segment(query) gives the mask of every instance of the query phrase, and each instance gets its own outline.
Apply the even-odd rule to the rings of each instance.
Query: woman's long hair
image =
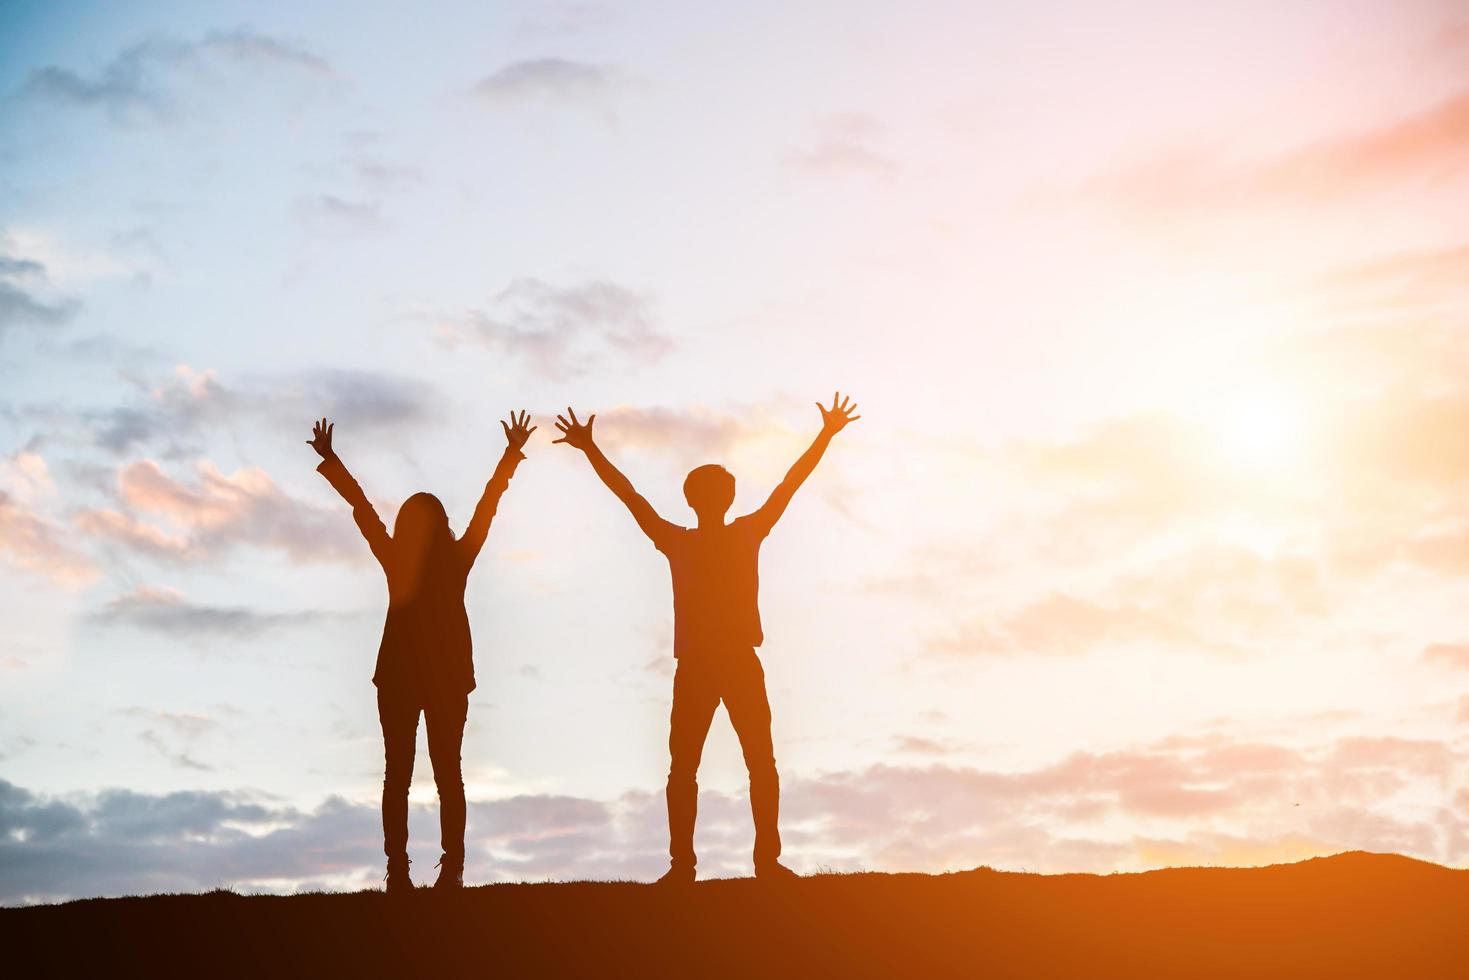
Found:
[[[397,552],[403,562],[407,580],[421,587],[434,571],[444,568],[451,555],[455,538],[449,526],[446,512],[440,500],[431,493],[419,492],[408,498],[400,508],[395,520],[393,536]]]

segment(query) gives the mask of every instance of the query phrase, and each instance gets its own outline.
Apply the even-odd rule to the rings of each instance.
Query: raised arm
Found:
[[[750,516],[768,533],[783,513],[797,490],[812,473],[835,435],[849,423],[861,417],[854,414],[858,406],[838,393],[834,394],[833,403],[829,409],[819,402],[815,403],[822,415],[822,428],[811,445],[798,459],[764,504]]]
[[[524,459],[523,447],[537,426],[528,426],[529,418],[527,412],[521,411],[518,416],[512,411],[508,422],[500,421],[507,441],[507,446],[476,507],[470,522],[460,540],[459,546],[467,562],[473,563],[484,544],[501,496],[508,487],[508,483],[520,461]]]
[[[649,502],[638,493],[628,478],[615,467],[595,443],[593,437],[594,414],[584,423],[579,422],[573,410],[568,407],[566,417],[558,415],[556,425],[563,436],[554,443],[564,443],[583,451],[598,476],[628,509],[644,533],[657,544],[674,526],[660,517]]]
[[[313,426],[313,438],[307,441],[322,459],[317,469],[352,508],[353,518],[375,557],[386,567],[391,541],[386,528],[360,486],[334,452],[332,445],[334,425],[324,418]]]

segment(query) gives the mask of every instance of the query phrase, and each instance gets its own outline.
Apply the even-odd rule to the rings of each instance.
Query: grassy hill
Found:
[[[978,870],[939,876],[871,874],[814,877],[778,886],[747,879],[704,882],[682,892],[626,882],[479,886],[454,897],[422,892],[392,900],[379,893],[244,897],[226,893],[80,901],[56,906],[0,910],[0,940],[9,976],[226,976],[415,977],[439,975],[656,977],[1201,977],[1469,978],[1469,873],[1396,856],[1354,852],[1293,864],[1254,869],[1175,869],[1128,875],[1034,875]]]

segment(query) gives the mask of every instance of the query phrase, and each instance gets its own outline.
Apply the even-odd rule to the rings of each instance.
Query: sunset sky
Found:
[[[497,419],[525,407],[539,423],[468,587],[478,678],[463,750],[470,803],[467,881],[655,877],[667,864],[662,792],[673,659],[668,566],[574,450],[550,443],[557,409],[596,411],[599,442],[666,518],[691,524],[679,483],[693,465],[721,461],[738,477],[737,513],[757,507],[821,424],[813,400],[849,390],[862,407],[764,546],[761,599],[788,863],[796,869],[1127,871],[1176,864],[1258,864],[1363,848],[1469,867],[1469,8],[1462,0],[941,3],[185,3],[8,2],[0,25],[0,903],[229,886],[248,891],[379,884],[381,747],[371,676],[387,596],[380,572],[305,443],[314,417],[335,420],[337,449],[387,519],[413,491],[439,493],[460,531],[505,444]],[[700,873],[748,875],[751,832],[739,747],[721,711],[701,770]],[[424,873],[438,856],[433,784],[420,733],[411,852]]]

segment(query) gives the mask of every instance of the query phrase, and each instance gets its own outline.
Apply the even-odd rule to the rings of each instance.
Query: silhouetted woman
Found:
[[[436,888],[462,887],[466,806],[461,769],[461,747],[469,694],[475,687],[470,631],[463,600],[467,576],[485,540],[500,498],[523,455],[522,449],[533,430],[524,411],[502,424],[508,444],[461,538],[454,538],[442,503],[430,493],[415,493],[400,507],[391,537],[362,490],[332,449],[333,426],[325,418],[315,424],[310,445],[323,458],[319,471],[351,506],[354,519],[387,577],[389,604],[374,675],[386,755],[382,810],[389,893],[412,889],[407,854],[408,794],[412,776],[419,713],[425,717],[430,757],[440,803],[442,858]]]

